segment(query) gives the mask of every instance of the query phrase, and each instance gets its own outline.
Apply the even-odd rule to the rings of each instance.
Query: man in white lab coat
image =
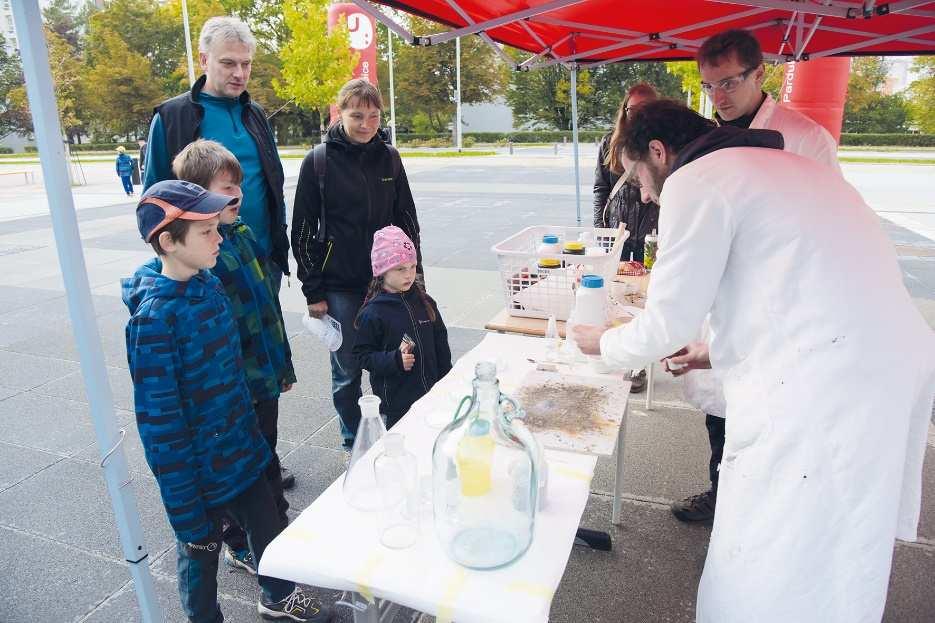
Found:
[[[915,308],[903,284],[892,243],[887,239],[874,212],[837,172],[781,149],[781,135],[772,131],[716,127],[679,104],[662,100],[639,108],[624,134],[624,150],[648,197],[660,203],[659,250],[644,313],[619,328],[577,327],[574,334],[583,352],[601,353],[606,363],[632,369],[665,357],[694,339],[709,311],[712,340],[681,358],[692,367],[712,366],[724,372],[727,431],[713,531],[697,599],[697,623],[872,623],[882,618],[895,538],[915,540],[920,507],[922,463],[935,390],[935,336]]]
[[[762,50],[758,41],[748,30],[731,29],[712,36],[703,43],[696,57],[701,77],[701,86],[716,108],[715,119],[718,125],[742,128],[776,130],[783,135],[785,150],[806,157],[840,172],[836,142],[826,129],[801,113],[779,106],[762,88],[765,76]],[[671,508],[674,517],[687,522],[710,521],[714,516],[718,487],[718,469],[724,447],[725,429],[723,410],[718,407],[723,403],[721,380],[717,373],[696,371],[684,377],[683,385],[686,399],[705,412],[711,454],[709,465],[711,488],[704,492],[674,503]]]

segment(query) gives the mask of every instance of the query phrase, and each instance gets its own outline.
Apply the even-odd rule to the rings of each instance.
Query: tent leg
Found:
[[[460,36],[456,40],[456,89],[455,93],[456,99],[456,112],[455,127],[456,147],[459,153],[462,151],[462,108],[461,104],[462,100],[461,95],[461,51]]]
[[[581,198],[580,181],[579,158],[579,141],[578,124],[577,101],[577,76],[578,66],[576,64],[571,66],[570,94],[571,98],[572,118],[573,146],[576,212],[577,225],[581,227]]]
[[[394,68],[393,45],[392,43],[393,31],[387,28],[388,59],[389,77],[390,113],[390,120],[391,142],[393,145],[398,147],[396,133],[395,101]]]
[[[18,30],[29,104],[32,112],[35,134],[70,315],[80,356],[82,374],[88,398],[105,480],[111,499],[124,557],[128,563],[144,623],[156,623],[164,620],[149,567],[138,510],[125,455],[121,446],[125,430],[118,433],[111,391],[105,369],[104,358],[94,312],[72,194],[69,184],[61,131],[38,0],[13,2],[14,21]]]

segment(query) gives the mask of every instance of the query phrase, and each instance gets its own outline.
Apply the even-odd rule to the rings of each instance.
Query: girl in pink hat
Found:
[[[373,279],[355,322],[358,333],[353,353],[359,358],[362,368],[368,370],[373,391],[381,400],[381,410],[386,417],[388,428],[393,426],[409,409],[414,402],[426,394],[452,367],[446,328],[435,302],[416,279],[416,247],[410,239],[400,228],[391,225],[375,232],[371,256]]]

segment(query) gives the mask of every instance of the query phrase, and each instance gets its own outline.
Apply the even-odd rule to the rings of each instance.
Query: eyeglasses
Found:
[[[717,89],[726,93],[730,93],[736,90],[749,74],[754,71],[755,67],[751,67],[741,73],[731,77],[726,78],[713,85],[705,82],[701,82],[701,88],[709,96]]]

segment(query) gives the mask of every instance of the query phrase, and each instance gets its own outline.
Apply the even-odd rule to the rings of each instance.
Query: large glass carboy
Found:
[[[509,564],[525,552],[532,542],[537,507],[538,485],[538,447],[532,435],[522,422],[518,404],[500,393],[495,364],[487,361],[476,365],[473,393],[468,410],[443,429],[436,440],[433,452],[433,494],[435,531],[445,551],[457,563],[473,569],[491,569]]]

